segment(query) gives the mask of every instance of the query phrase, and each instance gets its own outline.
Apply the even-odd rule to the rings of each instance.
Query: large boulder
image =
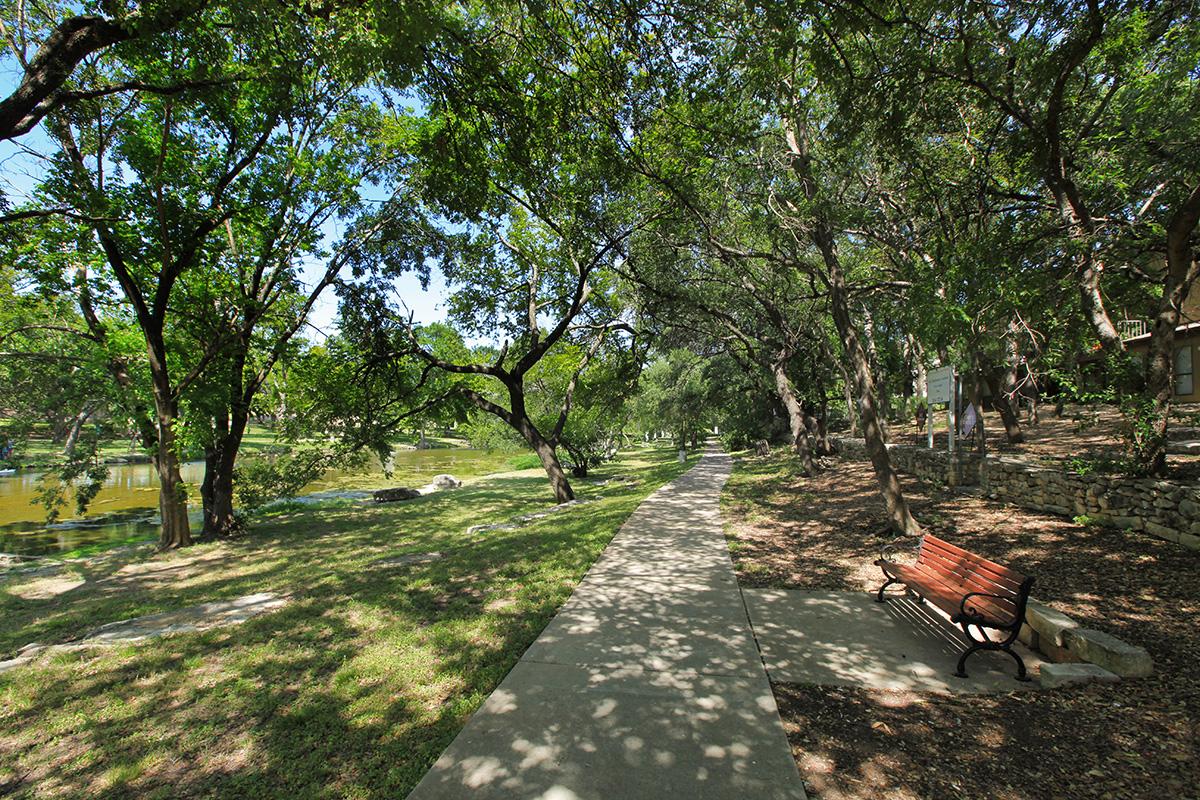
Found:
[[[463,485],[462,481],[449,474],[440,474],[433,477],[430,482],[430,486],[440,490],[445,489],[452,489],[459,488]]]
[[[375,502],[379,503],[401,501],[412,499],[422,495],[418,490],[405,487],[395,487],[376,491],[372,494]]]

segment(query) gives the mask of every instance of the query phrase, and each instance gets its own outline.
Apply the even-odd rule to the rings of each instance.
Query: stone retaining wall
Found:
[[[1144,532],[1200,551],[1200,486],[1161,480],[1102,475],[1087,475],[1028,463],[1015,458],[961,453],[951,456],[943,451],[905,445],[888,445],[889,454],[896,469],[926,480],[955,485],[977,485],[990,498],[1025,508],[1072,517],[1085,515],[1101,525]],[[857,459],[867,458],[864,440],[845,437],[832,437],[842,456]]]
[[[888,445],[890,458],[896,469],[924,480],[952,485],[974,485],[978,483],[979,465],[979,456],[971,453],[956,453],[952,459],[946,452],[911,446]],[[840,454],[847,457],[863,460],[868,458],[864,439],[830,436]]]

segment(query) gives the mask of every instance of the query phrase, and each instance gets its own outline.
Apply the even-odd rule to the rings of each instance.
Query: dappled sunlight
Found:
[[[767,780],[771,753],[763,751],[761,730],[777,725],[773,701],[765,711],[755,700],[757,695],[771,696],[764,681],[740,678],[544,664],[521,660],[422,783],[414,798],[452,796],[466,787],[477,797],[541,797],[555,786],[589,797],[645,796],[652,786],[676,786],[683,797],[799,797],[786,782]]]
[[[1008,692],[1035,688],[1037,684],[1016,682],[1012,661],[1001,653],[979,653],[968,663],[969,679],[954,678],[955,663],[967,645],[961,633],[933,608],[901,597],[890,598],[882,605],[865,593],[814,591],[745,589],[746,604],[771,681],[853,686],[893,690],[914,690],[965,694]],[[1041,659],[1024,649],[1018,650],[1035,675]]]
[[[711,455],[679,480],[638,507],[550,623],[412,794],[414,800],[460,797],[466,791],[479,798],[550,797],[566,792],[583,797],[639,796],[797,798],[804,795],[778,725],[778,713],[753,640],[725,546],[717,506],[717,491],[728,469],[728,458]]]
[[[308,510],[262,520],[247,537],[172,554],[126,557],[89,570],[86,584],[47,602],[0,595],[2,649],[72,638],[108,622],[268,591],[293,596],[290,605],[233,627],[167,636],[149,643],[48,655],[0,677],[0,786],[14,780],[41,796],[75,797],[96,793],[244,796],[265,785],[284,795],[314,790],[371,798],[404,796],[534,639],[641,497],[685,469],[666,452],[605,466],[607,474],[637,473],[639,486],[609,485],[584,518],[543,520],[519,530],[467,538],[467,526],[551,505],[544,478],[481,481],[422,504]],[[387,557],[399,562],[385,567],[371,565]],[[403,558],[435,552],[442,558]]]
[[[994,658],[1010,688],[996,695],[900,691],[867,687],[880,674],[924,682],[908,659],[875,643],[866,648],[845,642],[863,634],[873,603],[853,613],[854,630],[831,632],[820,658],[795,641],[821,632],[799,622],[780,601],[776,642],[756,619],[757,631],[773,678],[779,682],[787,658],[846,678],[828,686],[775,683],[776,695],[798,764],[820,797],[854,799],[980,796],[979,786],[1009,800],[1041,800],[1045,797],[1143,796],[1148,787],[1169,796],[1188,796],[1200,759],[1195,743],[1196,685],[1194,665],[1200,657],[1200,639],[1194,622],[1200,607],[1200,586],[1195,579],[1200,557],[1175,544],[1133,532],[1085,526],[1068,519],[1003,505],[979,496],[941,491],[909,478],[904,489],[918,519],[935,534],[1035,577],[1033,596],[1088,626],[1149,649],[1158,671],[1150,677],[1108,685],[1049,691],[1015,691],[1011,661],[995,654],[973,656],[967,667],[973,684]],[[790,473],[787,456],[740,462],[724,496],[731,550],[741,579],[748,586],[771,587],[746,591],[753,615],[755,594],[785,589],[864,594],[882,584],[880,571],[871,564],[884,541],[874,535],[885,519],[869,464],[837,461],[830,470],[806,480]],[[884,604],[891,621],[931,648],[944,648],[948,660],[960,645],[926,618],[930,612],[900,598]],[[952,681],[953,662],[939,657],[923,663],[932,669],[931,680]]]

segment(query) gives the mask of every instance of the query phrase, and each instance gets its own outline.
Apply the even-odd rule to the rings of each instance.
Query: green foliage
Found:
[[[1149,456],[1153,449],[1161,444],[1156,422],[1159,417],[1160,412],[1153,398],[1132,394],[1122,398],[1120,405],[1122,416],[1122,433],[1126,442],[1127,462],[1127,472],[1136,475],[1149,474],[1148,470],[1151,462]]]
[[[520,437],[511,427],[495,416],[481,412],[476,412],[470,416],[467,422],[462,425],[460,429],[473,448],[489,450],[500,449],[510,449],[525,446]],[[537,461],[536,454],[532,458]]]
[[[690,351],[678,349],[652,363],[643,373],[634,413],[638,429],[647,433],[668,432],[679,446],[686,446],[712,425],[713,409],[708,399],[714,385],[713,376],[705,371],[707,362]]]
[[[522,470],[540,468],[541,464],[540,460],[536,454],[524,454],[510,458],[508,465],[514,470]]]
[[[294,498],[305,487],[333,467],[351,467],[365,464],[365,456],[361,453],[310,446],[296,448],[284,454],[252,455],[241,459],[234,473],[234,491],[240,513],[249,514],[276,500]]]
[[[92,432],[81,435],[75,450],[53,468],[45,471],[39,480],[39,486],[36,494],[37,502],[45,508],[47,525],[58,521],[64,507],[73,499],[75,516],[83,516],[91,502],[99,492],[109,473],[108,468],[100,460],[98,439]]]

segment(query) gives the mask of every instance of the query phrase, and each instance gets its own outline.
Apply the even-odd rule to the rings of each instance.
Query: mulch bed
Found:
[[[1069,520],[1007,506],[975,496],[936,492],[909,479],[904,488],[919,520],[935,534],[1036,577],[1034,596],[1090,626],[1147,648],[1156,662],[1156,675],[1113,685],[971,697],[780,684],[774,688],[800,770],[816,798],[1115,798],[1200,798],[1200,555],[1149,536],[1077,525]],[[838,461],[816,478],[798,478],[789,458],[744,460],[726,494],[734,560],[743,586],[867,591],[881,584],[878,568],[871,565],[883,541],[876,534],[884,524],[884,509],[868,464]]]
[[[1068,406],[1062,415],[1056,415],[1050,407],[1044,408],[1036,424],[1028,424],[1024,414],[1021,418],[1023,442],[1016,444],[1008,442],[999,413],[989,409],[982,414],[989,453],[1019,457],[1043,463],[1069,462],[1067,466],[1077,466],[1082,462],[1104,471],[1117,468],[1126,454],[1125,420],[1117,407],[1099,405],[1095,406]],[[1168,433],[1172,441],[1200,440],[1200,406],[1190,404],[1175,407]],[[1191,480],[1200,477],[1200,455],[1170,454],[1168,458],[1169,478]],[[891,441],[897,444],[927,447],[927,434],[918,430],[914,421],[890,424]],[[945,429],[946,415],[944,410],[935,415],[939,426],[935,432],[935,447],[944,451],[948,443]]]

